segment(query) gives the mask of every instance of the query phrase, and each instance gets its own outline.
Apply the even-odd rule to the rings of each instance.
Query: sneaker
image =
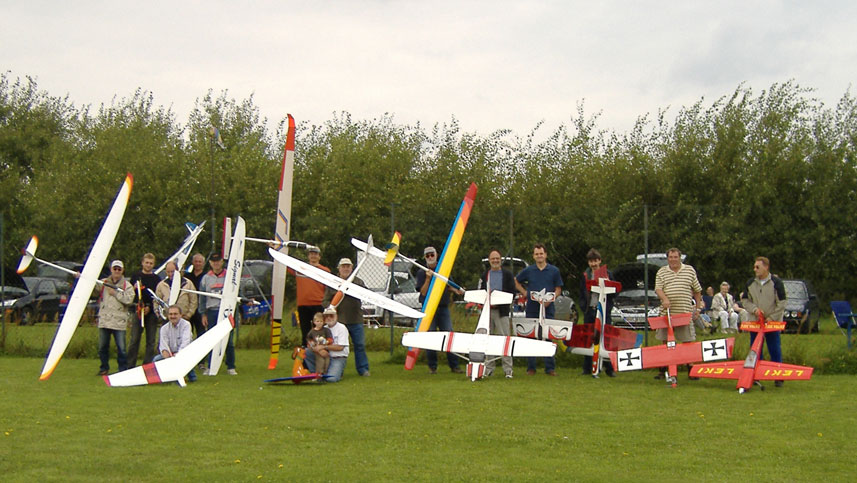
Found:
[[[506,375],[505,373],[505,378],[510,379],[514,378],[512,373],[507,373]]]
[[[528,375],[532,376],[536,374],[536,371],[534,370],[527,370],[527,375]]]
[[[429,374],[433,375],[437,374],[437,372],[436,368],[429,368]]]
[[[103,376],[108,375],[108,371],[104,370],[100,370],[97,374],[99,376]]]
[[[606,372],[607,376],[612,378],[616,377],[616,376],[615,372]]]
[[[451,372],[456,374],[460,374],[465,372],[461,369],[462,368],[457,367],[453,368],[451,368]]]
[[[227,374],[233,376],[238,375],[237,371],[234,369],[227,369]]]
[[[368,370],[366,371],[361,374],[359,374],[363,377],[368,377],[370,376],[370,372]]]
[[[551,376],[555,376],[557,375],[555,371],[548,371],[547,370],[546,375]]]
[[[210,375],[209,374],[209,369],[207,368],[203,370],[202,374],[206,376]]]
[[[665,373],[663,372],[657,372],[659,373],[654,376],[654,379],[659,380],[660,380],[664,379],[665,375]]]

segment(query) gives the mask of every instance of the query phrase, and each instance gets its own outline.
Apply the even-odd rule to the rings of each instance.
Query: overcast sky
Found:
[[[40,88],[56,96],[67,94],[76,105],[109,103],[114,96],[127,97],[138,87],[151,91],[157,104],[171,107],[183,125],[196,100],[212,89],[240,100],[252,96],[272,129],[289,112],[299,121],[321,124],[343,109],[357,119],[370,119],[390,112],[401,125],[420,122],[425,128],[457,118],[463,131],[486,134],[497,129],[510,129],[523,137],[541,120],[549,130],[569,121],[580,101],[589,115],[601,112],[599,128],[627,131],[639,115],[670,107],[670,114],[704,97],[707,102],[729,94],[742,82],[757,92],[793,78],[801,86],[815,88],[817,96],[831,108],[857,78],[857,2],[835,1],[780,2],[652,1],[579,2],[447,1],[293,1],[248,2],[209,0],[204,2],[42,1],[0,0],[0,68],[15,77],[36,76]]]

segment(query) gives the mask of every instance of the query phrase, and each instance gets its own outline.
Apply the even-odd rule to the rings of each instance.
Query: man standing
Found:
[[[595,273],[601,266],[602,261],[600,252],[592,247],[587,254],[587,260],[588,268],[584,271],[580,289],[581,305],[584,311],[583,324],[594,323],[597,317],[597,306],[599,298],[599,294],[590,290],[587,286],[587,280],[595,280]],[[604,306],[604,316],[605,320],[602,320],[602,331],[604,330],[603,325],[609,323],[613,305],[613,300],[616,294],[611,294],[607,296],[606,308]],[[592,374],[592,356],[584,356],[582,375],[588,375]],[[605,360],[603,365],[604,370],[608,377],[615,377],[615,373],[612,365],[609,360]],[[608,280],[614,281],[612,272],[607,271]]]
[[[355,364],[358,375],[367,377],[370,375],[368,358],[365,346],[365,337],[363,323],[362,301],[346,294],[336,308],[340,325],[344,325],[350,335],[355,355]],[[353,268],[352,261],[348,258],[342,258],[337,265],[339,277],[345,279],[352,275]],[[336,292],[333,288],[326,287],[323,302],[323,306],[329,306]],[[355,276],[351,283],[365,288],[365,284],[360,278]]]
[[[343,375],[349,351],[349,334],[344,325],[337,322],[337,311],[333,307],[329,307],[323,310],[324,321],[330,330],[333,336],[333,340],[332,344],[324,344],[316,345],[316,349],[321,350],[327,350],[330,355],[330,364],[325,375],[324,381],[329,382],[336,382],[340,381]],[[315,357],[312,348],[308,347],[306,351],[306,356],[304,362],[308,370],[315,373]]]
[[[200,291],[217,294],[222,294],[226,278],[226,272],[222,255],[215,253],[209,257],[209,264],[212,269],[203,276],[201,283]],[[205,306],[202,316],[202,322],[206,330],[219,322],[217,319],[221,302],[221,298],[206,296],[202,296],[201,306]],[[229,332],[228,341],[225,353],[225,362],[227,366],[227,374],[232,375],[237,375],[235,364],[235,353],[233,337],[235,330]]]
[[[201,280],[205,273],[205,257],[199,253],[195,253],[192,258],[192,271],[186,274],[186,278],[197,288],[201,286]],[[204,309],[198,302],[198,307],[192,314],[184,313],[185,317],[189,315],[188,320],[196,333],[196,338],[200,337],[205,332],[205,328],[202,324],[202,313]]]
[[[667,265],[660,268],[656,274],[655,291],[661,302],[660,315],[666,317],[668,309],[671,315],[690,313],[695,317],[701,307],[701,298],[702,288],[699,282],[694,268],[681,262],[681,251],[676,248],[670,248],[667,252]],[[674,334],[677,341],[682,342],[695,341],[695,332],[692,323],[674,328]],[[666,343],[669,329],[663,328],[656,331],[656,338]],[[657,380],[663,377],[666,368],[662,368],[662,372],[656,376]]]
[[[123,277],[124,265],[120,260],[113,260],[111,264],[111,274],[102,281],[119,288],[119,290],[103,284],[101,286],[98,315],[99,342],[98,349],[100,360],[100,369],[98,375],[107,375],[109,371],[109,347],[111,335],[114,339],[117,349],[117,362],[119,372],[124,371],[127,367],[125,347],[125,332],[130,316],[127,306],[132,304],[134,299],[134,292],[130,283]]]
[[[325,285],[310,278],[291,269],[288,269],[288,273],[294,275],[296,279],[297,305],[298,315],[302,337],[301,338],[301,344],[306,344],[306,339],[307,335],[312,328],[312,319],[315,313],[323,312],[324,309],[323,302],[325,291]],[[330,273],[330,269],[320,264],[320,248],[312,246],[307,249],[308,263],[313,266]]]
[[[490,286],[491,291],[497,290],[514,294],[516,290],[514,276],[510,271],[502,268],[502,256],[498,249],[490,250],[488,257],[489,270],[485,271],[480,278],[478,289],[484,289]],[[495,305],[491,304],[489,333],[493,335],[509,336],[513,335],[511,329],[510,318],[511,304],[505,304]],[[505,378],[513,378],[513,361],[511,356],[505,356],[501,358]],[[485,365],[485,376],[492,376],[496,363],[496,359],[491,359]]]
[[[177,264],[173,261],[168,261],[165,267],[166,278],[159,283],[156,290],[156,295],[163,301],[168,302],[170,297],[172,285],[172,277],[177,276],[181,278],[180,289],[193,290],[197,288],[186,278],[182,277],[181,273],[177,269]],[[192,314],[196,312],[198,301],[197,295],[189,292],[181,291],[175,304],[181,308],[182,314]]]
[[[143,364],[151,363],[156,353],[155,344],[159,322],[153,308],[153,299],[148,289],[155,291],[161,280],[159,276],[152,271],[155,265],[155,256],[151,253],[145,253],[141,262],[142,270],[132,275],[130,282],[133,286],[139,281],[141,285],[142,300],[144,305],[142,322],[138,319],[132,324],[131,337],[128,352],[128,368],[136,367],[139,347],[143,330],[145,329],[145,350]]]
[[[770,273],[770,263],[768,259],[760,256],[755,259],[753,269],[756,276],[747,281],[746,288],[742,294],[741,303],[753,321],[763,318],[772,321],[781,321],[786,303],[786,295],[783,281]],[[779,331],[765,333],[765,342],[772,362],[782,362],[781,344]],[[775,387],[783,387],[783,380],[776,380]],[[750,333],[750,346],[758,334]]]
[[[168,307],[168,323],[163,324],[160,330],[159,354],[154,357],[153,361],[157,361],[175,356],[182,350],[188,346],[193,339],[191,329],[190,323],[182,317],[182,309],[179,305],[175,304]],[[195,382],[197,378],[195,372],[192,368],[187,375],[189,382]]]
[[[419,270],[415,277],[416,288],[419,292],[419,302],[423,304],[432,281],[433,274],[438,262],[438,253],[434,247],[429,246],[424,249],[424,255],[428,271]],[[450,290],[460,294],[464,292],[447,285],[440,299],[434,316],[429,328],[432,331],[452,331],[452,323],[449,308]],[[430,374],[437,374],[437,355],[436,351],[426,350],[426,356]],[[459,367],[458,356],[448,351],[447,356],[447,363],[453,373],[464,373]]]
[[[516,276],[515,282],[518,292],[526,296],[527,301],[525,312],[526,318],[538,318],[540,314],[540,304],[545,304],[545,318],[555,318],[555,306],[553,302],[537,302],[530,297],[531,293],[543,290],[555,292],[555,297],[560,297],[563,284],[559,269],[554,265],[547,263],[547,254],[543,243],[534,244],[533,257],[535,264],[526,267]],[[555,357],[544,357],[545,371],[547,375],[555,376]],[[536,375],[537,357],[527,357],[527,375]]]

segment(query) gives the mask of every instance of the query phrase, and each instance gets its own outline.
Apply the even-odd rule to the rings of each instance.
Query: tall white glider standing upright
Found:
[[[230,246],[226,277],[221,295],[221,299],[217,319],[217,325],[233,315],[237,303],[243,266],[245,243],[245,223],[242,217],[238,217]],[[208,376],[215,376],[219,371],[228,342],[229,332],[213,347]]]
[[[73,335],[100,275],[120,225],[129,200],[133,184],[133,176],[128,173],[120,189],[84,264],[81,274],[70,297],[66,311],[61,321],[40,376],[40,380],[48,379],[58,364]],[[32,259],[27,260],[25,265],[26,254],[19,267],[19,271],[23,271]]]
[[[292,184],[294,164],[295,134],[295,121],[291,114],[287,114],[288,122],[288,129],[282,165],[278,194],[278,201],[275,230],[275,239],[282,244],[276,249],[280,253],[288,256],[288,247],[284,243],[289,241],[292,194]],[[285,288],[287,267],[275,259],[272,275],[272,291],[271,312],[272,316],[271,337],[271,352],[268,369],[275,369],[278,362]]]

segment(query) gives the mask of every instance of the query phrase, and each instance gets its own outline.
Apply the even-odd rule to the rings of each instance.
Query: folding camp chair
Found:
[[[845,301],[831,301],[831,308],[836,321],[841,330],[843,327],[847,327],[847,343],[849,350],[851,347],[851,334],[853,326],[857,326],[857,322],[854,321],[857,314],[853,313],[849,302]]]

